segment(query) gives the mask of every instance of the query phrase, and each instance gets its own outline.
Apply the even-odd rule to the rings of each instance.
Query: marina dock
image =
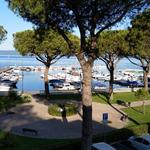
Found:
[[[11,67],[6,67],[8,68],[0,68],[0,74],[4,72],[6,72],[12,69]]]

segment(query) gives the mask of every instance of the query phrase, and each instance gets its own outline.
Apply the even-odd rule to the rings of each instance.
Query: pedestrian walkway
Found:
[[[145,100],[143,101],[138,101],[132,102],[130,103],[130,107],[136,107],[144,105],[142,104],[146,105],[150,105],[150,100]],[[113,106],[119,109],[119,110],[125,108],[127,108],[127,106],[125,106],[117,104],[112,104],[112,106]]]
[[[82,112],[80,112],[81,114],[80,115],[78,114],[70,117],[66,117],[65,121],[62,117],[58,117],[50,116],[48,113],[48,102],[39,99],[33,98],[31,103],[28,103],[20,105],[10,110],[15,114],[0,114],[0,128],[7,131],[10,131],[15,134],[40,138],[62,139],[69,138],[80,138],[81,136],[82,126]],[[107,132],[112,130],[117,129],[124,127],[127,123],[120,120],[121,114],[115,110],[110,106],[106,104],[102,104],[93,102],[93,133],[96,134]],[[34,135],[31,133],[23,133],[21,129],[26,128],[33,129],[37,131],[38,131],[38,135]],[[102,117],[103,113],[108,113],[108,119],[111,123],[103,125],[102,121]]]

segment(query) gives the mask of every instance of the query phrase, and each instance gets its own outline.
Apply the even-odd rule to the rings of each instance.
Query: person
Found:
[[[131,107],[131,102],[128,102],[128,107]]]
[[[62,113],[61,111],[62,118],[66,118],[66,110],[64,105],[62,105]]]
[[[126,121],[128,117],[127,115],[123,114],[120,119],[122,121]]]

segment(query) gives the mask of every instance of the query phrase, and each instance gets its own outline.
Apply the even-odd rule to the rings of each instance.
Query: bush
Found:
[[[10,91],[8,95],[8,99],[12,100],[12,101],[17,99],[18,97],[17,92],[15,91]]]
[[[77,106],[74,105],[76,104],[66,104],[65,107],[67,115],[68,116],[69,116],[73,115],[77,113],[77,108],[78,110]]]
[[[62,116],[63,109],[65,109],[66,116],[70,116],[76,114],[77,112],[78,107],[74,104],[70,104],[66,103],[67,104],[53,104],[49,105],[48,109],[48,113],[53,116]]]
[[[23,94],[21,97],[22,99],[22,103],[26,103],[31,102],[32,98],[31,95],[27,94]]]
[[[4,110],[5,106],[3,99],[2,97],[0,100],[0,112],[2,112]]]
[[[49,105],[48,109],[48,113],[53,116],[61,116],[61,114],[59,106],[56,104],[52,104],[50,105]]]
[[[146,92],[144,88],[143,88],[141,89],[140,89],[135,92],[135,96],[139,99],[147,99],[149,94],[147,90]]]
[[[6,149],[12,147],[10,148],[14,148],[15,144],[15,139],[13,135],[7,132],[7,133],[4,134],[2,139],[2,136],[0,139],[0,149]]]
[[[31,102],[32,97],[30,95],[24,94],[22,96],[18,96],[16,92],[14,91],[10,91],[8,96],[1,96],[0,99],[0,112],[9,110],[10,108],[14,107],[18,104],[27,103],[27,102]]]
[[[116,101],[118,105],[126,106],[126,102],[122,100],[118,100]]]

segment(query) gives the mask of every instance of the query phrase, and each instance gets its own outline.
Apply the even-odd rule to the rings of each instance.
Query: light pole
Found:
[[[22,92],[21,92],[23,95],[24,91],[24,86],[23,85],[24,79],[23,66],[23,55],[22,58],[22,65],[21,69],[22,73]]]
[[[22,95],[24,92],[23,83],[24,79],[23,81],[24,77],[23,70],[22,68]]]

